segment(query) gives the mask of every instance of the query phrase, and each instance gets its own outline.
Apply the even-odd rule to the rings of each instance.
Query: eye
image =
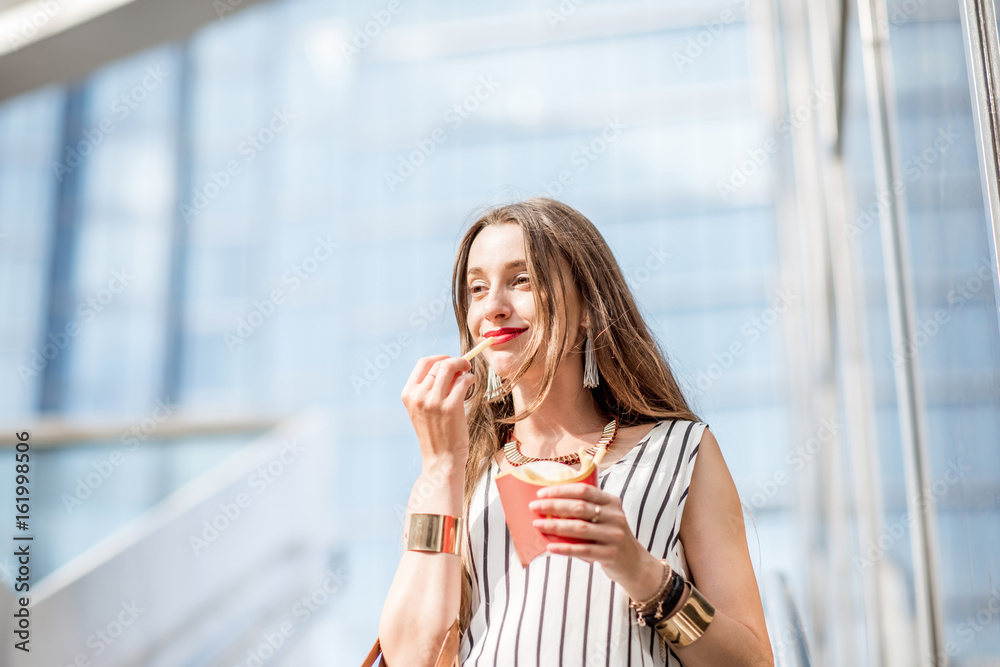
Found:
[[[515,279],[515,284],[519,285],[530,284],[530,277],[527,273],[518,275]]]
[[[481,289],[485,289],[487,287],[481,283],[474,283],[469,287],[469,291],[470,295],[474,295],[479,294]]]

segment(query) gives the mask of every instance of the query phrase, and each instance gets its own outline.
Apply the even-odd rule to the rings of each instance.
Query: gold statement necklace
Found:
[[[547,458],[539,458],[523,455],[520,450],[520,442],[513,438],[504,445],[504,455],[508,462],[514,467],[537,461],[551,461],[571,465],[580,463],[579,453]],[[618,427],[617,419],[613,419],[604,428],[603,434],[598,443],[586,450],[593,457],[599,449],[608,450],[616,435]]]

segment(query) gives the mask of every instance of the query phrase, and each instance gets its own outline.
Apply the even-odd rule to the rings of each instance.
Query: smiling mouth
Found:
[[[492,337],[495,339],[494,346],[504,343],[516,337],[527,330],[527,328],[520,329],[514,328],[502,328],[485,333],[486,337]]]

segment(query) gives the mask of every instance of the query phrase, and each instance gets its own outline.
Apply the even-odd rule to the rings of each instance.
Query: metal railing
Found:
[[[31,586],[30,608],[34,638],[29,655],[13,649],[8,642],[0,651],[0,663],[21,667],[80,663],[80,656],[107,667],[243,664],[250,653],[287,651],[296,639],[291,632],[277,641],[273,632],[302,623],[292,612],[295,602],[322,589],[329,592],[329,559],[333,536],[329,528],[331,431],[326,414],[305,412],[275,423],[254,419],[219,422],[177,423],[157,431],[156,438],[231,433],[272,427],[104,539]],[[119,426],[51,425],[29,429],[32,441],[58,448],[62,436],[69,442],[104,440],[121,432]],[[15,604],[10,591],[0,585],[0,614]]]
[[[812,667],[806,633],[785,576],[779,573],[771,573],[763,577],[761,584],[761,593],[768,630],[775,661],[775,667]]]

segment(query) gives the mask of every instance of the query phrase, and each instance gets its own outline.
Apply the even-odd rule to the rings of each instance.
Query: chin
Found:
[[[494,370],[500,377],[505,379],[512,376],[520,367],[520,363],[515,362],[508,364],[498,364],[494,366]],[[532,365],[527,369],[521,380],[528,380],[537,375],[540,380],[543,368]]]
[[[494,370],[501,378],[505,378],[509,377],[515,373],[518,367],[513,364],[491,364]]]

